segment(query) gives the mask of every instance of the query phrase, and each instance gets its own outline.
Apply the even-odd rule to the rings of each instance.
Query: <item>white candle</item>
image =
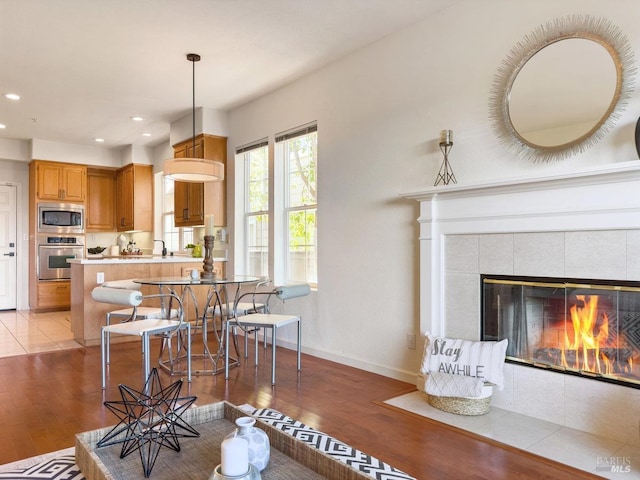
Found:
[[[209,236],[213,236],[214,234],[214,214],[210,214],[205,216],[205,235]]]
[[[249,470],[248,449],[248,445],[247,441],[239,437],[234,436],[224,440],[221,445],[221,474],[229,476],[237,476],[246,474]]]
[[[440,136],[440,143],[444,143],[448,144],[452,143],[452,140],[453,134],[452,130],[442,130]]]

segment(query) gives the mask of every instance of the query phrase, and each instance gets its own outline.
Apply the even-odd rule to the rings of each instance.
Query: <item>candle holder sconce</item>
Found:
[[[448,155],[453,145],[453,130],[441,130],[439,146],[444,156],[443,162],[441,166],[437,177],[434,186],[438,186],[440,184],[447,185],[450,183],[458,183],[448,160]]]
[[[211,279],[215,277],[215,274],[213,270],[213,262],[212,255],[214,244],[214,235],[204,235],[204,241],[205,253],[203,263],[203,270],[200,276],[205,279]]]

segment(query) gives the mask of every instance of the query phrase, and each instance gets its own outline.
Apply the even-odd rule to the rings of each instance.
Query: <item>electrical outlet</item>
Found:
[[[407,348],[413,350],[417,349],[416,348],[416,335],[413,333],[407,333]]]
[[[96,278],[96,282],[99,284],[103,284],[105,280],[104,273],[105,272],[97,272]]]

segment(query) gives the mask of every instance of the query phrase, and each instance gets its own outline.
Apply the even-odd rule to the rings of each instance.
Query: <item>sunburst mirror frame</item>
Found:
[[[500,142],[518,157],[537,162],[547,162],[563,159],[584,151],[597,143],[615,124],[626,107],[634,87],[636,68],[634,62],[634,54],[627,37],[619,28],[606,19],[585,15],[571,15],[556,19],[539,26],[515,45],[499,67],[493,82],[489,99],[489,111],[491,123]],[[598,43],[604,47],[612,57],[616,70],[616,88],[609,107],[597,123],[585,134],[570,142],[553,146],[542,146],[531,143],[521,136],[512,123],[509,112],[509,99],[516,77],[527,62],[542,49],[552,44],[565,39],[587,39]]]

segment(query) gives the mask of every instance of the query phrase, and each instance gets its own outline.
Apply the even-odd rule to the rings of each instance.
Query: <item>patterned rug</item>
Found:
[[[238,407],[249,414],[327,454],[374,479],[381,480],[415,480],[414,478],[395,468],[330,436],[291,418],[273,409],[256,409],[248,405]],[[74,447],[49,454],[5,465],[0,467],[0,480],[85,480],[82,474],[75,462]]]

